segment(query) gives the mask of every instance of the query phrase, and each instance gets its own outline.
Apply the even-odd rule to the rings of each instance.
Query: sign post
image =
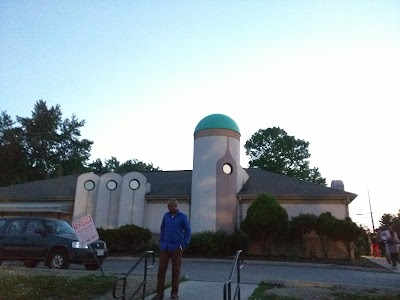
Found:
[[[100,268],[103,275],[104,275],[104,273],[99,260],[96,253],[93,248],[91,244],[99,239],[99,236],[91,215],[87,215],[72,223],[72,226],[74,229],[79,242],[82,246],[86,246],[89,245]]]

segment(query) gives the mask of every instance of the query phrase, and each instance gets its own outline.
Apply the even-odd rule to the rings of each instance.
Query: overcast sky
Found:
[[[343,180],[346,191],[359,195],[349,207],[354,221],[371,227],[369,204],[370,200],[376,228],[383,213],[397,214],[400,208],[399,195],[399,111],[395,105],[400,99],[399,77],[400,63],[400,1],[205,1],[10,1],[0,1],[0,111],[5,111],[15,120],[16,116],[30,117],[35,103],[42,98],[49,107],[60,104],[64,119],[73,116],[86,121],[81,137],[94,141],[91,160],[115,157],[121,162],[131,159],[137,159],[165,170],[192,170],[193,132],[199,121],[209,114],[222,113],[235,120],[241,131],[241,166],[248,167],[248,161],[243,144],[257,131],[275,126],[284,129],[290,136],[310,142],[310,167],[317,167],[330,186],[331,180]]]

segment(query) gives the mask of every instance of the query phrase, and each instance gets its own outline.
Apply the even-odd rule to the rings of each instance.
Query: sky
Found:
[[[16,121],[16,116],[31,117],[35,103],[42,98],[48,107],[60,105],[64,120],[73,116],[85,121],[81,136],[94,142],[90,160],[117,158],[119,162],[135,159],[165,170],[193,170],[193,135],[196,125],[206,116],[216,113],[228,115],[238,124],[241,134],[241,167],[248,167],[249,157],[245,155],[244,143],[260,129],[279,127],[295,138],[309,142],[310,168],[317,167],[329,186],[332,180],[343,180],[345,190],[359,195],[349,206],[351,219],[360,225],[377,228],[383,213],[397,214],[400,208],[398,186],[400,163],[398,157],[400,119],[396,103],[400,98],[399,78],[400,66],[400,1],[388,1],[306,1],[214,1],[120,1],[42,1],[0,0],[0,112],[5,111]]]

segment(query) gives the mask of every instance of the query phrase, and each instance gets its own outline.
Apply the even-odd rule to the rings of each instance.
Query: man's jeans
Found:
[[[161,250],[159,260],[159,266],[157,278],[158,282],[157,283],[157,295],[163,295],[164,293],[166,272],[168,268],[168,264],[170,259],[172,264],[172,283],[171,296],[178,296],[178,289],[180,278],[180,274],[182,254],[183,251],[179,247],[173,251],[165,251]]]
[[[397,264],[399,257],[399,253],[395,252],[392,252],[390,253],[391,255],[392,266],[395,267],[397,266]]]

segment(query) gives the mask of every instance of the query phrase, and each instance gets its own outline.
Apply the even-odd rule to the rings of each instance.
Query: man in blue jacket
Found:
[[[172,270],[172,277],[171,300],[178,299],[178,289],[180,277],[181,262],[183,250],[188,246],[191,238],[191,228],[187,216],[178,209],[178,204],[177,199],[173,198],[168,201],[168,212],[164,214],[160,229],[160,246],[159,265],[157,277],[157,293],[153,300],[162,300],[164,296],[165,282],[165,277],[169,262],[171,258]]]

